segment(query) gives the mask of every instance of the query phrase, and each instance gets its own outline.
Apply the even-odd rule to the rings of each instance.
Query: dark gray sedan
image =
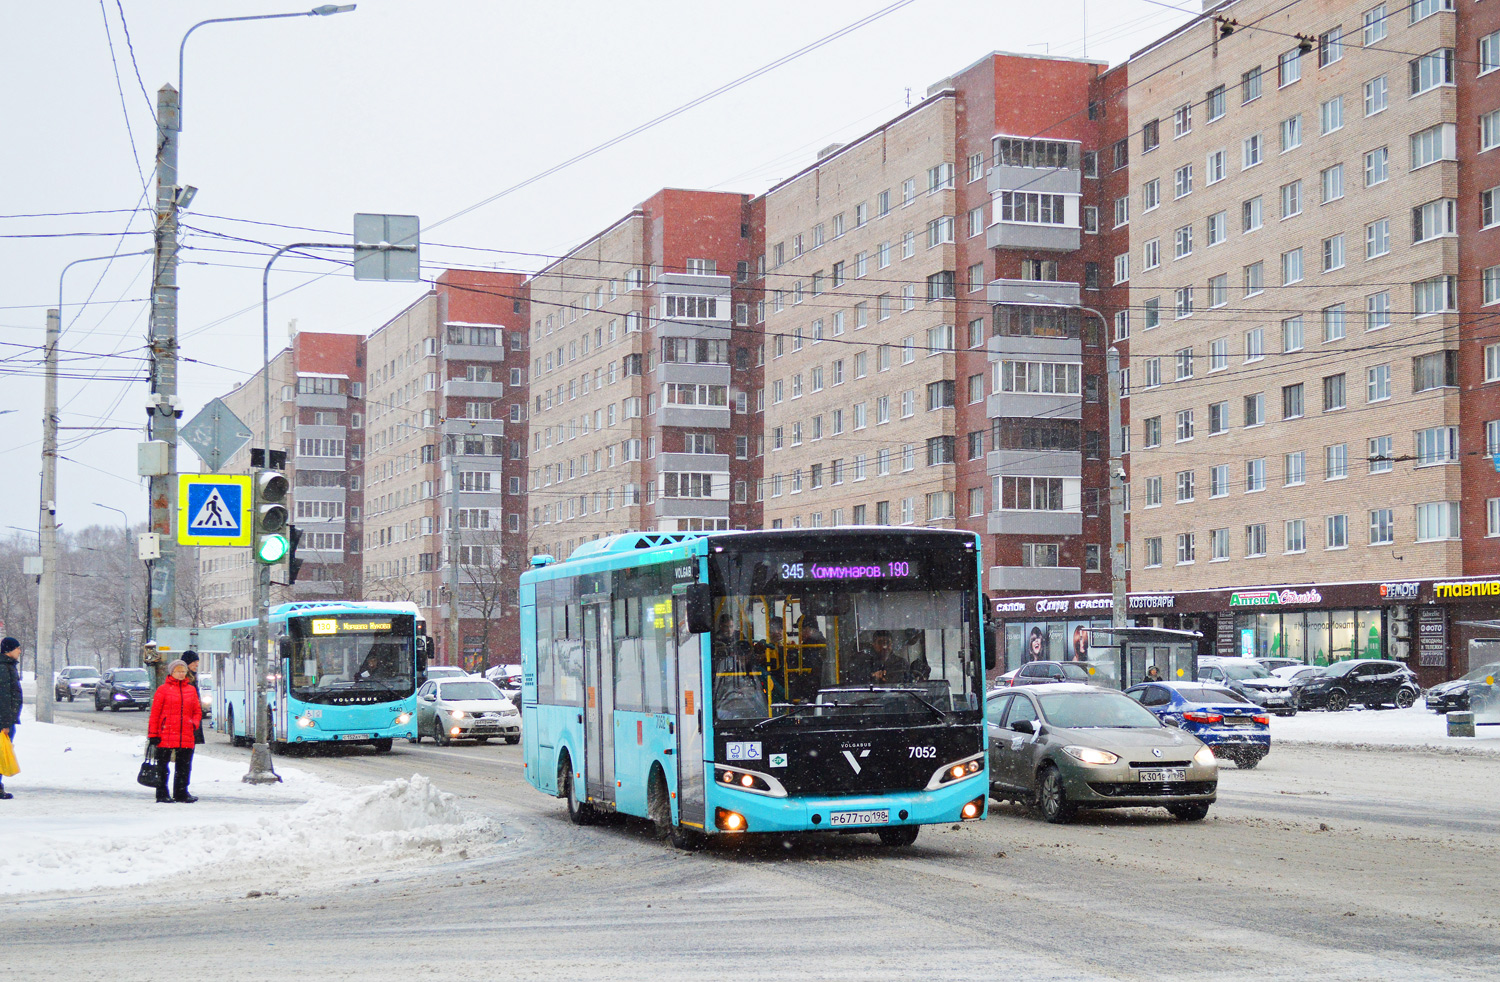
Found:
[[[992,691],[987,698],[991,798],[1035,805],[1050,823],[1071,821],[1080,807],[1099,808],[1160,806],[1181,820],[1203,820],[1216,797],[1218,764],[1211,749],[1195,737],[1176,728],[1165,728],[1154,715],[1121,692],[1075,683],[1053,683]]]

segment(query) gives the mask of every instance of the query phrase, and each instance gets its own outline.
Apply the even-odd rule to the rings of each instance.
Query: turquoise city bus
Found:
[[[379,751],[390,751],[394,738],[415,736],[415,691],[425,669],[430,644],[417,608],[413,604],[330,601],[289,603],[273,607],[269,617],[271,661],[267,671],[266,703],[270,718],[270,739],[276,752],[292,745],[325,742],[372,744]],[[235,746],[249,746],[255,731],[246,707],[253,701],[253,652],[257,622],[252,619],[219,625],[231,631],[231,652],[218,658],[214,674],[214,728],[228,736]]]
[[[988,783],[982,698],[985,665],[979,540],[973,533],[945,530],[862,527],[710,533],[629,533],[586,543],[561,563],[539,555],[520,579],[524,772],[538,790],[566,799],[571,820],[584,825],[609,811],[649,818],[680,847],[691,848],[715,833],[876,832],[886,845],[909,845],[922,825],[984,818]]]

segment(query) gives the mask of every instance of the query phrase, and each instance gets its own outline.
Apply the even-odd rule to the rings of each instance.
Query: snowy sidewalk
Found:
[[[141,739],[76,727],[34,723],[28,706],[15,742],[22,773],[5,781],[15,799],[0,802],[0,824],[6,845],[0,851],[0,895],[48,891],[73,891],[134,885],[193,872],[305,869],[337,874],[374,865],[388,866],[494,842],[499,835],[490,821],[462,810],[455,796],[439,791],[420,775],[362,788],[342,788],[292,768],[278,767],[283,784],[257,787],[241,783],[246,764],[195,754],[191,789],[201,800],[194,805],[157,805],[153,791],[134,782],[144,746]]]
[[[1486,753],[1500,753],[1500,726],[1479,726],[1476,738],[1453,738],[1447,736],[1446,717],[1426,709],[1419,704],[1407,709],[1372,710],[1352,709],[1337,713],[1322,711],[1302,711],[1291,717],[1273,717],[1271,723],[1272,742],[1325,744],[1356,747],[1417,748],[1437,748]]]

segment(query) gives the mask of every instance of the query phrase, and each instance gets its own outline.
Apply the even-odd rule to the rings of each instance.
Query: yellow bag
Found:
[[[4,730],[0,730],[0,777],[9,777],[17,774],[21,771],[8,735]]]

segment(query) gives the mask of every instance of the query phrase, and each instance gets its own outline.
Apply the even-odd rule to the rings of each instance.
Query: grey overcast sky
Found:
[[[362,0],[351,14],[203,26],[187,44],[180,182],[200,188],[185,221],[180,311],[183,403],[188,415],[248,376],[260,362],[260,276],[271,247],[330,234],[347,242],[355,211],[413,213],[429,224],[890,5],[892,0],[760,0],[756,3],[450,0]],[[1087,55],[1114,65],[1200,8],[1183,0],[1179,11],[1137,0],[995,0],[917,0],[629,141],[423,235],[424,276],[451,264],[530,270],[605,226],[662,186],[757,193],[813,160],[817,148],[861,134],[922,96],[927,86],[995,50],[1073,56]],[[63,265],[75,259],[151,248],[144,185],[152,180],[155,91],[176,78],[178,43],[191,25],[206,18],[289,12],[313,6],[257,0],[5,0],[0,3],[0,175],[0,473],[7,475],[0,525],[36,529],[42,390],[37,350]],[[59,470],[59,520],[69,529],[119,521],[100,501],[144,521],[147,493],[134,472],[146,393],[142,349],[147,320],[148,256],[75,266],[65,282],[61,416],[64,429]],[[421,294],[421,285],[356,283],[332,263],[288,260],[273,273],[272,345],[279,349],[294,318],[300,330],[368,333]],[[182,467],[196,469],[196,456],[183,446]]]

